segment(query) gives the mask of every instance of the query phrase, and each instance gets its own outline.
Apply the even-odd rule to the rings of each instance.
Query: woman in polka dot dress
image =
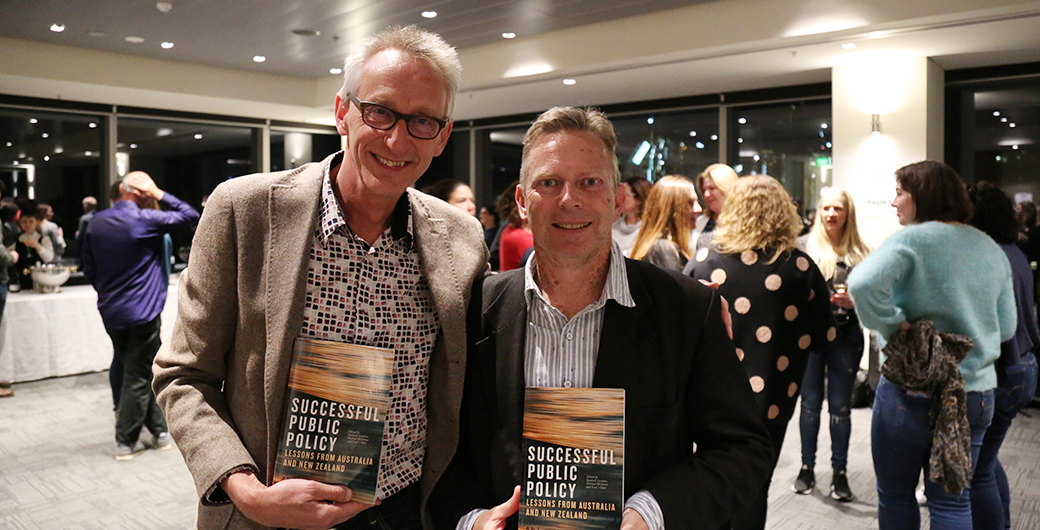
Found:
[[[771,434],[775,450],[779,454],[788,422],[792,417],[810,350],[825,347],[836,336],[826,282],[810,256],[794,247],[802,225],[791,198],[777,181],[768,176],[742,177],[728,194],[714,234],[713,244],[696,252],[690,276],[717,285],[720,292],[729,302],[733,319],[733,337],[737,353],[747,373],[764,421]],[[733,529],[765,529],[769,479],[754,502],[733,520]]]

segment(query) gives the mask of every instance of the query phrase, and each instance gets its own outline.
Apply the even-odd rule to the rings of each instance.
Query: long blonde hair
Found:
[[[771,177],[763,175],[740,178],[726,196],[723,210],[719,216],[714,234],[714,241],[720,253],[730,254],[759,249],[772,254],[767,263],[772,263],[784,253],[795,247],[797,238],[803,225],[791,198],[781,184]]]
[[[854,202],[851,195],[848,191],[831,186],[824,195],[818,206],[814,225],[807,239],[807,252],[816,263],[825,279],[832,279],[838,262],[844,262],[847,267],[851,268],[860,263],[870,252],[870,248],[862,241],[858,232]],[[846,211],[846,220],[838,246],[833,246],[824,226],[823,217],[824,199],[832,195],[838,195]]]
[[[631,253],[632,259],[642,259],[658,239],[667,239],[676,243],[683,258],[689,259],[691,252],[691,223],[689,219],[693,202],[696,198],[693,184],[683,176],[669,175],[660,179],[652,187],[644,204],[641,225]]]

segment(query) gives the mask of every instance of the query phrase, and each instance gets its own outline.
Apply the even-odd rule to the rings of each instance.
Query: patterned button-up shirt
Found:
[[[419,479],[426,446],[426,401],[429,361],[440,327],[428,282],[423,275],[421,261],[413,243],[413,227],[407,195],[403,195],[394,212],[391,226],[371,246],[352,232],[334,195],[329,169],[339,163],[341,157],[332,160],[325,170],[322,186],[320,222],[311,246],[304,320],[301,336],[391,349],[395,352],[391,388],[391,403],[382,442],[382,454],[377,479],[377,498],[386,498]]]

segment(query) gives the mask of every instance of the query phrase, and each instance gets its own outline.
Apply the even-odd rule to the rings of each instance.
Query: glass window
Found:
[[[6,188],[4,196],[13,196],[20,202],[28,200],[35,201],[27,206],[43,203],[51,205],[54,212],[53,221],[62,228],[68,246],[65,255],[71,257],[78,255],[78,248],[75,244],[75,233],[82,210],[81,202],[84,196],[96,195],[101,186],[102,152],[104,123],[101,116],[0,108],[0,179]]]
[[[612,118],[618,140],[617,151],[622,178],[641,176],[653,182],[664,176],[674,174],[684,176],[693,180],[706,166],[719,161],[718,108],[673,112],[652,112]]]
[[[333,132],[318,132],[277,130],[271,129],[270,138],[271,147],[270,151],[271,171],[278,171],[295,168],[307,163],[321,161],[329,155],[340,150],[340,136]]]
[[[803,215],[815,209],[821,190],[830,183],[832,146],[831,121],[831,101],[827,99],[730,108],[730,148],[732,165],[740,176],[766,174],[777,179],[794,199],[803,201]]]
[[[990,181],[1015,197],[1016,202],[1040,202],[1040,181],[1035,170],[1040,164],[1040,150],[1036,147],[1040,136],[1040,78],[980,83],[951,88],[947,93],[947,162],[956,169],[966,181]]]
[[[118,118],[118,133],[117,161],[121,172],[138,170],[147,172],[160,187],[198,208],[205,197],[223,180],[259,171],[254,136],[258,135],[259,129],[249,127],[138,118]]]

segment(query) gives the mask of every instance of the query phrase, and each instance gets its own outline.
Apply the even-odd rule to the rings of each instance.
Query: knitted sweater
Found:
[[[1016,330],[1017,314],[1009,262],[1000,247],[984,233],[967,225],[952,223],[927,222],[909,226],[891,236],[851,272],[848,281],[849,291],[855,301],[857,314],[865,327],[875,330],[887,341],[903,322],[925,319],[933,321],[938,331],[964,335],[974,340],[974,346],[958,367],[968,392],[995,389],[997,382],[994,364],[1000,355],[1000,343],[1011,338]]]

